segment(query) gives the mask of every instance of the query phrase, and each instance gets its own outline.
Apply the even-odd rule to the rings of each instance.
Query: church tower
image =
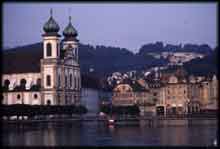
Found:
[[[78,46],[78,41],[77,36],[78,34],[76,30],[73,26],[71,20],[71,16],[69,16],[69,22],[67,26],[65,28],[63,32],[64,39],[63,39],[62,43],[62,47],[61,54],[64,60],[64,70],[65,78],[69,79],[69,85],[67,82],[66,89],[67,91],[65,96],[68,98],[66,99],[70,98],[71,100],[70,102],[74,104],[78,104],[80,103],[81,87],[80,67],[79,65]],[[68,90],[70,91],[72,92],[68,92]]]
[[[42,83],[41,81],[42,87],[42,103],[40,103],[44,105],[47,104],[53,105],[61,103],[59,102],[57,98],[57,93],[58,85],[57,87],[58,81],[57,74],[57,70],[60,66],[59,67],[60,59],[60,36],[58,33],[60,29],[59,25],[56,22],[53,17],[52,10],[51,8],[50,12],[50,16],[49,20],[45,23],[43,27],[44,33],[42,36],[43,38],[43,59],[41,59],[41,77]]]

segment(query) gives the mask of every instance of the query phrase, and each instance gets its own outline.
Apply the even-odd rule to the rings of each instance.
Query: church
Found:
[[[11,104],[18,104],[41,105],[74,105],[80,104],[81,86],[81,80],[79,60],[78,51],[78,44],[79,40],[77,38],[78,34],[76,30],[73,26],[71,21],[71,17],[69,17],[69,22],[63,31],[63,38],[61,39],[61,35],[58,33],[60,29],[59,25],[55,20],[51,9],[50,13],[50,17],[48,21],[44,24],[43,28],[44,32],[42,35],[42,42],[40,43],[38,48],[29,49],[24,47],[7,50],[3,51],[2,80],[3,98],[2,103],[10,105]]]

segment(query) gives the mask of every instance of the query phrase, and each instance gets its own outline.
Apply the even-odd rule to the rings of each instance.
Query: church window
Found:
[[[5,80],[4,82],[4,86],[8,91],[10,82],[9,80]]]
[[[49,100],[47,100],[47,105],[51,105],[51,101]]]
[[[72,87],[72,74],[70,74],[70,87]]]
[[[76,88],[76,77],[74,77],[74,88]]]
[[[78,88],[80,88],[80,78],[78,78]]]
[[[37,80],[37,86],[41,86],[41,79],[39,77]]]
[[[51,56],[52,54],[52,50],[51,43],[47,43],[47,49],[46,47],[47,52],[47,56]]]
[[[25,89],[26,81],[25,79],[21,79],[20,84],[21,88],[24,89]]]
[[[37,99],[38,95],[37,97],[37,94],[34,94],[34,98]]]
[[[65,85],[67,88],[67,76],[65,76]]]
[[[61,78],[59,74],[58,77],[58,87],[61,87]]]
[[[51,77],[52,76],[48,75],[46,77],[46,82],[47,86],[51,86]]]
[[[59,43],[57,43],[57,57],[59,54]]]

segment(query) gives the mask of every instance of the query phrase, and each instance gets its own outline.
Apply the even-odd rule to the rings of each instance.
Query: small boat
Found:
[[[111,118],[111,119],[108,120],[108,124],[110,125],[114,125],[115,121],[115,120]]]

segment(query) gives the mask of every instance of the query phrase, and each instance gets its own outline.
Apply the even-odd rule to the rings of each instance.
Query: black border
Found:
[[[192,1],[188,0],[180,1],[150,1],[138,0],[134,1],[124,0],[126,1],[119,0],[121,1],[113,0],[109,1],[97,0],[93,1],[85,0],[81,0],[73,1],[69,0],[61,1],[49,0],[45,1],[35,0],[30,1],[20,0],[8,0],[3,2],[4,3],[12,3],[10,2],[17,3],[21,3],[19,2],[25,3],[42,2],[40,3],[58,2],[63,3],[67,2],[84,3],[171,3],[169,2],[176,3],[198,3],[202,2],[203,3],[207,3],[216,2],[218,6],[217,12],[218,12],[217,16],[218,16],[219,12],[219,5],[218,1],[214,0],[206,0]],[[98,147],[86,146],[58,146],[54,147],[36,146],[31,147],[21,146],[13,147],[1,146],[4,148],[61,148],[84,148],[102,148],[104,147],[96,146]],[[168,148],[166,147],[171,148],[181,148],[190,147],[191,149],[191,146],[145,146],[139,148],[152,148],[150,147],[157,148]],[[2,59],[2,48],[3,50],[2,41],[4,40],[1,40],[1,49],[0,53],[1,61]],[[2,22],[3,18],[3,5],[1,5],[1,9],[2,15],[0,15],[1,19]],[[125,146],[121,147],[121,145],[120,148],[130,148],[130,146]],[[217,26],[219,27],[219,20],[217,17]],[[220,43],[219,40],[219,34],[218,34],[217,38],[218,42],[218,44]],[[118,146],[111,146],[106,148],[119,147],[120,146]],[[1,28],[1,32],[3,35],[3,25]],[[0,73],[1,75],[2,73],[2,68],[0,69]],[[218,103],[218,107],[220,107],[220,100]],[[0,99],[2,98],[2,94],[1,93],[0,95]],[[219,126],[218,128],[218,135],[219,133],[220,134],[219,130]],[[0,82],[1,80],[2,82],[2,75],[1,76]],[[203,147],[206,148],[212,148],[212,147]],[[219,33],[219,28],[217,29],[218,33]],[[219,135],[218,136],[218,143],[219,141]],[[217,65],[219,66],[219,60]],[[4,37],[1,36],[1,39]],[[3,65],[0,65],[1,68],[2,66]],[[219,112],[218,115],[219,117]],[[2,89],[1,92],[2,93]],[[201,148],[203,148],[202,146]],[[2,26],[2,23],[1,24]],[[218,46],[219,48],[219,45]],[[219,52],[218,53],[219,55]],[[218,73],[219,75],[219,72]]]

